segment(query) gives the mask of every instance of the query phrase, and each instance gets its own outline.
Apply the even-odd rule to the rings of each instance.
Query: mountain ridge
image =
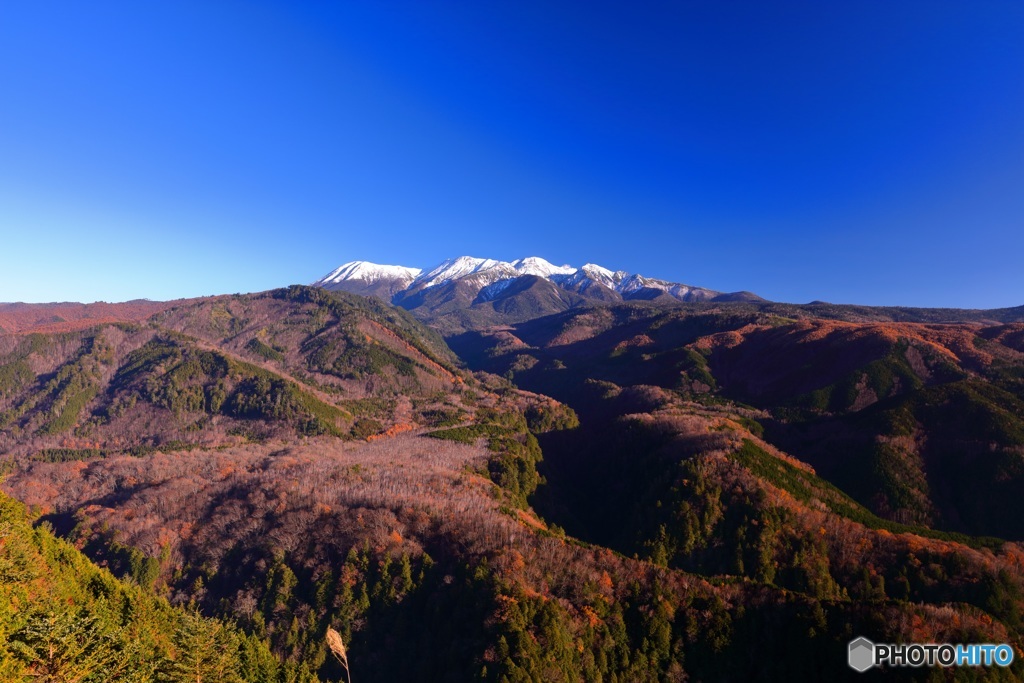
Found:
[[[610,293],[613,299],[638,299],[649,300],[661,297],[687,302],[696,301],[734,300],[763,301],[762,298],[748,292],[727,293],[646,276],[621,270],[615,271],[590,262],[578,268],[568,265],[559,266],[535,256],[509,261],[463,256],[446,260],[429,270],[400,266],[375,264],[367,261],[354,261],[343,264],[315,282],[314,286],[373,294],[399,303],[398,294],[408,295],[454,282],[461,282],[475,289],[474,295],[490,287],[526,276],[535,276],[588,298],[606,299]],[[492,289],[485,299],[496,298],[497,291]]]

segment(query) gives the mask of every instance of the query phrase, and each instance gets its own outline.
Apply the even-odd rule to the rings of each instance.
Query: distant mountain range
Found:
[[[529,316],[555,312],[592,302],[615,302],[624,300],[702,302],[742,301],[757,302],[765,300],[749,292],[724,293],[704,288],[609,269],[595,264],[586,264],[581,267],[557,266],[540,257],[528,257],[510,262],[463,256],[445,261],[430,270],[358,261],[343,264],[313,284],[324,288],[374,296],[415,312],[438,315],[476,307],[495,310],[515,316],[517,311]]]

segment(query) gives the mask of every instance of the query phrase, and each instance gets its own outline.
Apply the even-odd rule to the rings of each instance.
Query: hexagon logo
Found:
[[[874,643],[863,637],[859,637],[849,643],[848,650],[848,663],[850,667],[859,672],[864,672],[874,666]]]

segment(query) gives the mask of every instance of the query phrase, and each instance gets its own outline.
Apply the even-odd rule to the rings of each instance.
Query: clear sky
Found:
[[[461,2],[38,2],[0,3],[0,301],[163,299],[264,289],[313,281],[344,261],[357,260],[425,267],[461,254],[506,259],[536,254],[559,264],[588,262],[721,290],[750,290],[775,300],[976,307],[1024,305],[1024,2],[869,1]]]

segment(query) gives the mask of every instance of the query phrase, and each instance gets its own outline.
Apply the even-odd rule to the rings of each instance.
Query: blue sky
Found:
[[[508,260],[534,254],[558,263],[593,263],[721,290],[749,289],[774,300],[977,307],[1024,305],[1024,2],[876,2],[418,2],[414,3],[128,2],[41,2],[0,4],[0,301],[161,299],[258,290],[311,281],[349,259],[426,267],[463,253]]]

